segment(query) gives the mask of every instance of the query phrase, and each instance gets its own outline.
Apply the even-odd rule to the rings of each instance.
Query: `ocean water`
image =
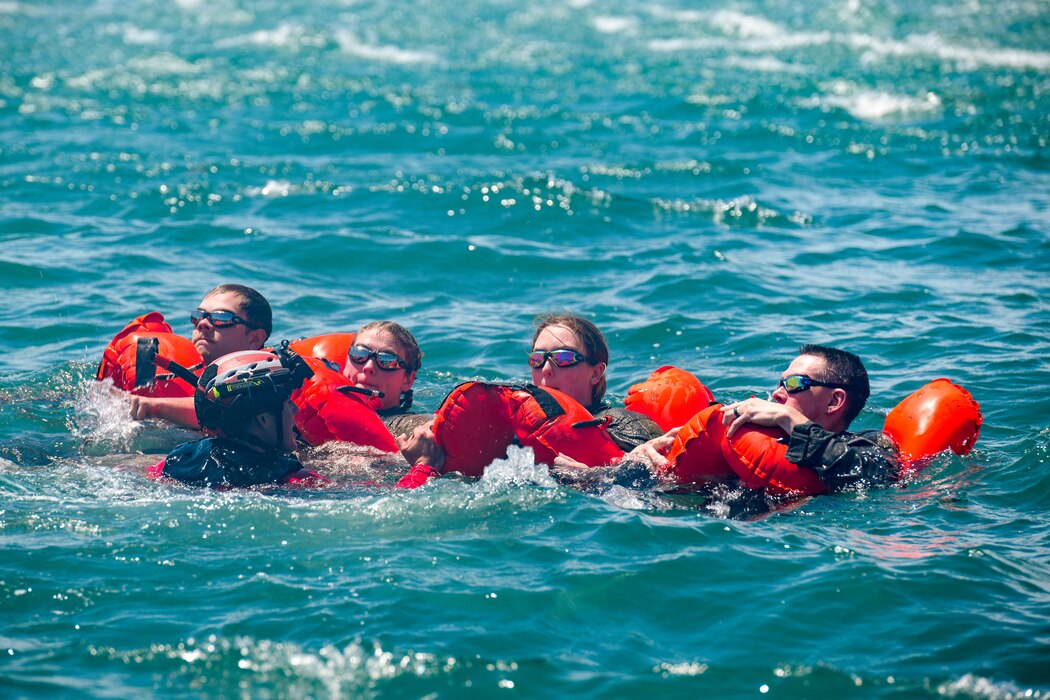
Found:
[[[0,695],[6,698],[83,697],[725,697],[1050,698],[1050,96],[1050,8],[1044,0],[874,2],[801,0],[485,2],[0,0],[0,446]],[[556,484],[527,451],[514,451],[476,483],[448,478],[408,494],[360,483],[389,476],[360,450],[327,448],[303,456],[338,482],[331,490],[202,491],[147,481],[141,471],[189,433],[126,419],[126,406],[91,378],[105,344],[131,317],[157,309],[188,335],[187,313],[218,282],[249,283],[273,303],[276,339],[353,329],[370,320],[392,318],[413,329],[426,353],[415,402],[430,411],[461,381],[521,379],[533,316],[567,310],[595,319],[613,347],[608,386],[613,400],[664,363],[692,370],[724,401],[764,394],[804,341],[837,344],[866,358],[874,394],[854,426],[877,429],[892,406],[927,381],[945,375],[978,399],[986,421],[975,450],[963,457],[946,453],[901,487],[810,498],[755,516],[728,507],[739,493],[695,498],[611,487],[585,493]]]

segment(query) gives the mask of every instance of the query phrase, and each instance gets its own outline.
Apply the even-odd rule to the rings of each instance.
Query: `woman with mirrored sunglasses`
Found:
[[[527,360],[530,367],[532,383],[539,386],[554,388],[568,395],[587,408],[592,415],[599,418],[609,417],[608,433],[621,449],[628,451],[664,432],[648,417],[624,408],[614,407],[604,400],[607,385],[606,375],[609,359],[609,348],[603,335],[594,323],[582,317],[570,314],[545,314],[534,321],[535,330]]]
[[[378,412],[394,436],[410,433],[414,428],[430,419],[430,415],[411,412],[413,397],[412,387],[422,363],[422,353],[414,336],[403,325],[390,321],[375,321],[362,326],[355,334],[354,344],[349,348],[343,374],[358,387],[381,392],[382,407]]]
[[[531,348],[527,357],[533,384],[558,390],[584,406],[596,418],[610,417],[607,433],[622,450],[627,451],[664,433],[657,424],[647,417],[623,408],[615,408],[605,401],[606,383],[605,374],[609,358],[609,348],[600,330],[589,320],[570,314],[550,314],[537,317]],[[430,425],[417,426],[407,441],[398,440],[404,454],[414,469],[399,482],[399,487],[413,488],[424,483],[439,472],[444,461],[444,452],[437,445]],[[591,471],[588,467],[564,455],[558,455],[553,464],[571,472],[573,481],[578,480],[577,473]]]

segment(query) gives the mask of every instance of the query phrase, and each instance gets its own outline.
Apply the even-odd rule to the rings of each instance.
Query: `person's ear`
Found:
[[[411,372],[406,372],[402,384],[401,388],[401,392],[405,392],[409,390],[412,386],[415,380],[417,375],[416,370]]]
[[[267,413],[261,413],[256,415],[254,421],[256,426],[264,431],[268,429],[273,422],[273,417],[271,413],[265,412]]]
[[[831,395],[826,411],[829,414],[835,414],[845,410],[847,403],[848,396],[846,391],[840,388],[834,388]]]
[[[593,385],[597,385],[604,376],[607,366],[606,362],[600,362],[592,367],[592,371],[590,379],[590,383]]]
[[[262,348],[268,335],[264,329],[254,329],[249,331],[247,338],[251,349],[257,350]]]

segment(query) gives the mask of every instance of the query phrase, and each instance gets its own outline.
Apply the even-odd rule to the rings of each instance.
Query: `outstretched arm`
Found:
[[[131,395],[130,400],[131,409],[130,413],[132,420],[160,419],[169,421],[180,426],[197,429],[200,427],[196,415],[193,397],[164,398],[146,397]]]

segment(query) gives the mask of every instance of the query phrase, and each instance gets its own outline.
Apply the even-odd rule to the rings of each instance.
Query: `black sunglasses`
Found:
[[[394,353],[385,351],[377,351],[362,345],[353,345],[348,352],[348,359],[356,365],[365,365],[370,359],[374,359],[377,367],[382,370],[387,371],[394,371],[400,367],[407,371],[411,371],[411,366]]]
[[[590,358],[576,351],[565,348],[546,351],[533,351],[528,354],[528,364],[534,368],[542,368],[549,357],[555,366],[563,368],[573,366],[584,361],[591,362]]]
[[[207,319],[215,328],[224,328],[236,325],[243,325],[253,330],[261,327],[248,321],[230,311],[206,311],[199,308],[191,312],[190,318],[192,325],[195,327],[203,320]]]
[[[814,386],[849,389],[850,385],[840,383],[824,382],[816,380],[804,375],[792,375],[779,379],[778,386],[783,387],[787,393],[793,394],[808,390]]]

